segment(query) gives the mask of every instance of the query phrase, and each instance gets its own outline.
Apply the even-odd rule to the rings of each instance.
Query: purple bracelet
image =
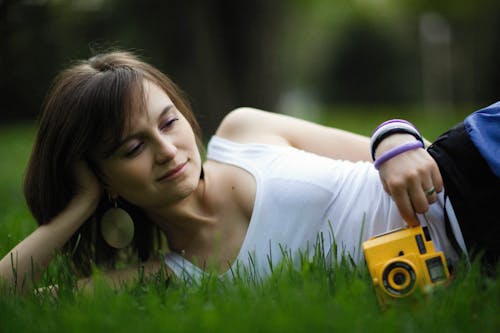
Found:
[[[382,164],[393,158],[398,155],[410,150],[418,149],[419,148],[423,148],[423,146],[422,142],[418,141],[412,141],[414,142],[409,142],[396,147],[384,153],[378,158],[376,159],[374,163],[374,167],[378,170]]]

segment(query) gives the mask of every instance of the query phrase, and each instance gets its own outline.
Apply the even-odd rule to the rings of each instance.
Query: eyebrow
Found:
[[[124,138],[120,140],[112,150],[112,151],[116,151],[117,150],[129,140],[137,136],[138,136],[138,132],[135,132],[128,135]],[[158,123],[162,117],[163,117],[172,110],[174,106],[173,104],[168,104],[170,105],[165,106],[157,118]]]

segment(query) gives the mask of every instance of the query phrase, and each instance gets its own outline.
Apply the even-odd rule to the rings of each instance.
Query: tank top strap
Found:
[[[193,284],[200,281],[204,273],[201,269],[196,266],[180,255],[174,252],[170,252],[165,255],[164,258],[165,263],[169,269],[171,269],[176,276],[188,282]]]

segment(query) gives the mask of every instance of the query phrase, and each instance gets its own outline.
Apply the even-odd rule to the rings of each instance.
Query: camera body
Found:
[[[418,287],[425,291],[428,287],[446,282],[449,278],[449,273],[444,256],[442,252],[436,252],[429,233],[427,227],[418,226],[400,229],[373,237],[362,244],[366,263],[370,273],[379,302],[383,304],[392,299],[405,297],[412,294]]]

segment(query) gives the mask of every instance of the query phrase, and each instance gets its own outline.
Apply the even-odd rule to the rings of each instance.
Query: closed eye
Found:
[[[174,117],[167,119],[160,127],[161,131],[169,128],[172,127],[175,122],[179,120],[179,118],[175,117]]]
[[[133,157],[139,153],[142,149],[144,145],[144,143],[143,142],[139,142],[128,148],[126,149],[124,157],[129,158]]]

